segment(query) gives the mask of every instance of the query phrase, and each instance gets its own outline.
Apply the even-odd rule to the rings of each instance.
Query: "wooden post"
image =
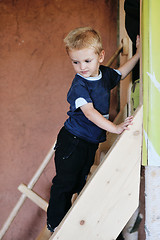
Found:
[[[128,50],[128,55],[122,54],[120,56],[120,65],[123,65],[128,59],[132,57],[132,44],[130,39],[129,38],[125,28],[125,17],[124,4],[124,0],[119,0],[119,43],[121,43],[121,39],[124,39],[125,42],[128,42],[127,44],[129,47],[128,46],[129,52]],[[120,109],[121,111],[129,100],[128,91],[130,87],[131,79],[131,73],[126,77],[125,81],[121,81],[120,84]],[[127,40],[128,38],[128,41]]]

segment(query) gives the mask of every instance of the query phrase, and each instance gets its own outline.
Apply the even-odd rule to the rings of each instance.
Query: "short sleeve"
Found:
[[[85,85],[84,83],[84,85],[79,83],[75,84],[72,84],[72,85],[68,93],[67,97],[67,101],[68,101],[70,105],[71,111],[75,111],[78,108],[84,105],[84,104],[92,102],[92,101],[89,94],[88,90]]]
[[[100,68],[102,72],[104,78],[105,84],[105,86],[106,84],[109,90],[110,90],[114,88],[119,82],[121,78],[121,73],[117,70],[101,65]]]

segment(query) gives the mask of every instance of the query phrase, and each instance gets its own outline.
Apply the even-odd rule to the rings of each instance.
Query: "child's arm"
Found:
[[[125,63],[125,64],[118,68],[118,69],[121,73],[122,75],[121,79],[124,79],[131,71],[134,67],[138,61],[140,57],[140,38],[141,37],[137,36],[136,43],[137,50],[135,55]]]
[[[96,125],[101,128],[105,130],[113,133],[120,134],[126,129],[128,129],[128,125],[130,125],[132,124],[133,116],[126,118],[124,122],[118,125],[116,125],[110,121],[104,118],[94,107],[92,103],[88,103],[80,107],[85,116]]]

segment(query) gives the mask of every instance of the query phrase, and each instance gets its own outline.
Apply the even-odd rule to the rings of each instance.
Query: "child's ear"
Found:
[[[99,55],[99,61],[101,64],[104,60],[105,52],[103,49]]]

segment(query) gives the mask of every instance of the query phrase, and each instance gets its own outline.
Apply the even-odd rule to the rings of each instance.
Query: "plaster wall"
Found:
[[[20,183],[28,183],[41,163],[54,141],[59,130],[63,124],[67,116],[68,105],[66,101],[66,95],[74,75],[73,70],[64,48],[63,39],[70,30],[76,27],[83,26],[91,26],[100,31],[102,36],[104,47],[106,51],[105,63],[111,57],[117,46],[117,0],[82,0],[78,1],[68,0],[32,0],[1,0],[0,5],[0,113],[0,217],[0,229],[21,195],[17,189]],[[29,200],[26,200],[22,208],[4,237],[3,240],[30,240],[35,239],[45,224],[46,220],[46,214],[33,203]],[[34,189],[39,194],[48,201],[52,177],[55,175],[54,163],[50,162]]]

